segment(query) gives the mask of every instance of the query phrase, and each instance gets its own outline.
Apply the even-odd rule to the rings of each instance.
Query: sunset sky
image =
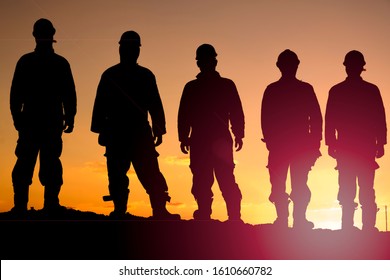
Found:
[[[268,153],[261,140],[260,115],[260,104],[266,86],[281,76],[275,64],[278,54],[287,48],[295,51],[301,62],[297,74],[298,78],[313,85],[324,116],[328,92],[333,85],[345,79],[345,70],[342,64],[345,54],[352,49],[361,50],[367,63],[362,78],[377,85],[381,91],[387,114],[387,122],[390,123],[390,0],[313,1],[309,0],[282,1],[258,0],[221,0],[204,1],[172,0],[128,1],[78,0],[57,1],[51,0],[0,0],[0,212],[8,211],[14,206],[11,173],[16,160],[14,153],[17,138],[9,108],[9,92],[16,63],[23,54],[33,51],[35,44],[32,32],[33,22],[42,17],[51,20],[57,31],[55,51],[69,60],[76,85],[78,104],[74,133],[63,135],[64,146],[62,160],[64,171],[64,183],[60,196],[60,204],[79,210],[107,214],[113,210],[112,202],[102,202],[102,196],[108,194],[104,148],[98,145],[96,134],[90,132],[91,116],[97,85],[104,70],[119,62],[118,41],[123,31],[134,30],[140,34],[142,44],[139,64],[148,68],[155,74],[166,114],[167,133],[158,149],[160,167],[167,181],[172,201],[168,207],[171,212],[181,214],[183,219],[190,219],[197,206],[190,191],[192,182],[188,156],[181,154],[176,127],[178,107],[184,85],[199,73],[195,60],[195,50],[200,44],[207,43],[214,45],[218,54],[218,70],[222,76],[232,79],[236,83],[242,102],[246,120],[246,133],[243,149],[235,154],[236,166],[235,175],[242,192],[242,219],[249,224],[272,223],[276,216],[274,207],[268,200],[271,187],[266,166]],[[308,182],[313,196],[306,215],[318,228],[338,229],[341,225],[341,209],[336,199],[338,187],[335,160],[329,157],[323,140],[321,148],[322,156],[311,171]],[[385,230],[385,205],[390,206],[390,150],[386,145],[384,157],[377,161],[381,167],[377,172],[375,184],[378,207],[377,226],[381,231]],[[130,194],[128,211],[135,215],[148,216],[152,213],[148,197],[133,171],[130,171]],[[43,205],[43,189],[37,177],[38,163],[30,191],[29,207],[41,209]],[[225,205],[216,182],[213,187],[215,197],[212,218],[223,220],[227,218]],[[356,225],[361,227],[361,208],[355,214]]]

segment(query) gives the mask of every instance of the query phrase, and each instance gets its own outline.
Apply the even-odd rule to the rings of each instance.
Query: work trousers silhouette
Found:
[[[159,168],[158,159],[158,154],[154,147],[154,144],[151,139],[150,141],[139,141],[137,145],[132,141],[111,141],[106,147],[107,168],[108,172],[110,196],[115,200],[128,195],[129,191],[129,179],[127,175],[131,165],[132,164],[140,182],[150,197],[152,201],[156,200],[165,202],[170,200],[168,193],[168,187],[165,179]]]
[[[242,198],[241,192],[238,185],[235,180],[234,172],[233,149],[231,140],[222,139],[207,144],[201,143],[191,142],[190,151],[190,166],[193,176],[192,194],[197,201],[212,200],[213,197],[212,186],[214,182],[214,173],[223,197],[225,199],[229,212],[229,205],[236,205]]]
[[[337,169],[339,173],[339,186],[338,199],[341,205],[354,205],[357,192],[357,184],[359,187],[359,201],[363,208],[372,209],[376,209],[375,196],[374,184],[375,170],[379,167],[374,157],[369,157],[360,158],[355,156],[351,157],[340,152],[337,159]]]
[[[32,179],[38,155],[40,164],[39,175],[40,182],[45,188],[45,205],[58,205],[58,195],[63,182],[63,171],[60,159],[62,151],[62,130],[47,129],[42,131],[34,130],[24,130],[19,132],[19,137],[15,152],[17,159],[16,163],[12,172],[12,179],[15,197],[15,206],[22,205],[22,207],[27,204],[28,198],[28,188],[32,183]]]
[[[308,179],[308,175],[315,161],[312,155],[303,153],[302,154],[288,153],[287,153],[278,150],[269,152],[268,163],[267,167],[269,170],[271,186],[272,186],[271,192],[269,199],[272,203],[284,202],[291,198],[292,201],[304,205],[308,205],[311,197],[311,192],[307,184]],[[291,185],[291,195],[287,194],[286,189],[286,183],[288,171],[290,167]]]

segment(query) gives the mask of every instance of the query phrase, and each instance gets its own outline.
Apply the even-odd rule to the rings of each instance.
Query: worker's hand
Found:
[[[25,126],[25,119],[22,115],[22,114],[18,113],[20,114],[16,114],[12,116],[13,118],[14,126],[16,130],[20,132],[21,131],[22,131]]]
[[[71,133],[73,131],[74,127],[74,120],[72,119],[66,119],[64,123],[64,125],[63,129],[64,133]]]
[[[330,156],[335,159],[336,159],[337,152],[335,148],[331,146],[328,147],[328,152],[329,156]]]
[[[266,147],[269,152],[271,150],[271,146],[270,143],[263,138],[260,140],[266,144]]]
[[[188,154],[188,153],[190,149],[190,145],[188,143],[182,142],[181,142],[180,146],[181,150],[184,154]]]
[[[377,145],[376,158],[380,158],[384,156],[384,145]]]
[[[243,141],[242,138],[235,138],[235,145],[236,151],[240,151],[241,150],[243,145]]]
[[[99,133],[98,140],[98,144],[102,146],[107,146],[107,133],[105,131],[101,131],[103,132]]]
[[[162,135],[156,135],[158,136],[154,136],[154,142],[155,146],[159,146],[162,142]]]

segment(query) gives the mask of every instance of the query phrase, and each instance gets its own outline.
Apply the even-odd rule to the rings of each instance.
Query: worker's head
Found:
[[[300,62],[296,53],[288,49],[285,50],[279,54],[276,64],[277,66],[280,70],[282,74],[282,76],[291,76],[295,77],[298,67],[298,66]]]
[[[356,50],[352,50],[346,54],[343,64],[345,67],[348,76],[360,76],[363,70],[364,71],[365,71],[364,67],[366,63],[364,57],[362,53]]]
[[[48,19],[42,18],[41,18],[34,23],[33,29],[33,33],[32,33],[37,43],[45,43],[50,44],[54,42],[56,42],[53,38],[56,31],[52,23]]]
[[[197,64],[201,71],[214,71],[216,67],[217,63],[217,59],[216,58],[217,54],[214,47],[212,45],[208,44],[202,44],[197,48],[196,52],[196,56]]]
[[[141,40],[139,34],[134,31],[127,31],[122,34],[122,35],[119,41],[119,46],[120,44],[119,50],[120,54],[121,62],[130,63],[136,63],[140,53]]]

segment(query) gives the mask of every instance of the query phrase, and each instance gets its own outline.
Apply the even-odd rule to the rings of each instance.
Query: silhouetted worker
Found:
[[[344,62],[347,78],[342,82],[330,88],[325,117],[325,140],[329,155],[337,160],[337,169],[339,173],[339,186],[338,199],[342,209],[342,230],[349,230],[354,229],[354,215],[355,209],[358,205],[355,201],[357,189],[357,181],[359,186],[359,201],[362,206],[362,215],[363,231],[375,231],[376,215],[378,210],[375,198],[374,182],[375,170],[379,167],[374,158],[381,158],[384,154],[384,146],[387,142],[387,133],[385,111],[381,95],[377,86],[363,80],[361,74],[364,69],[365,62],[363,54],[355,49],[346,54]]]
[[[235,138],[234,144],[237,151],[241,150],[243,144],[244,130],[244,115],[239,95],[233,81],[221,77],[216,70],[217,61],[215,48],[207,43],[197,47],[196,54],[197,64],[200,70],[197,79],[187,83],[182,94],[178,115],[178,132],[181,150],[186,154],[190,151],[190,167],[193,174],[193,180],[192,193],[198,205],[198,209],[193,214],[194,220],[210,220],[213,198],[212,187],[215,175],[227,207],[228,216],[230,221],[241,221],[241,200],[242,196],[233,173],[235,165],[233,161],[233,141],[229,126],[230,125]]]
[[[127,210],[127,206],[129,190],[129,180],[126,174],[132,162],[139,179],[149,196],[154,218],[159,219],[180,219],[180,215],[169,213],[166,208],[166,202],[170,201],[167,184],[159,168],[157,157],[159,155],[154,147],[162,144],[162,136],[166,133],[164,112],[154,74],[149,70],[137,64],[137,60],[139,56],[141,43],[140,37],[135,31],[126,31],[121,37],[119,43],[120,63],[109,68],[102,75],[97,91],[92,118],[91,131],[99,134],[99,144],[106,147],[106,153],[109,184],[109,192],[114,204],[114,210],[110,215],[115,218],[120,218],[124,216]],[[152,121],[152,129],[150,126],[148,120],[148,112]]]
[[[312,229],[315,225],[306,219],[306,211],[311,197],[311,193],[307,183],[309,172],[317,159],[321,154],[319,150],[322,137],[322,117],[319,104],[313,88],[310,84],[301,81],[296,78],[296,73],[300,62],[296,54],[288,49],[279,54],[276,65],[281,72],[281,79],[267,86],[262,100],[261,115],[261,122],[263,139],[269,152],[268,166],[272,188],[269,200],[276,206],[277,218],[273,224],[287,229],[289,213],[288,206],[290,197],[293,202],[293,227],[299,229]],[[291,194],[286,194],[286,181],[289,168],[290,169],[291,183]]]
[[[44,187],[44,209],[51,213],[64,208],[59,203],[59,194],[63,182],[60,156],[62,152],[62,133],[72,133],[76,111],[76,94],[74,82],[70,66],[67,60],[54,52],[53,46],[55,29],[50,21],[46,19],[40,19],[34,23],[33,32],[36,43],[35,51],[22,56],[16,66],[11,88],[10,99],[10,107],[15,127],[18,132],[19,136],[15,153],[18,158],[12,173],[12,178],[14,190],[14,207],[12,211],[21,214],[27,212],[28,195],[38,154],[40,161],[39,179]]]

